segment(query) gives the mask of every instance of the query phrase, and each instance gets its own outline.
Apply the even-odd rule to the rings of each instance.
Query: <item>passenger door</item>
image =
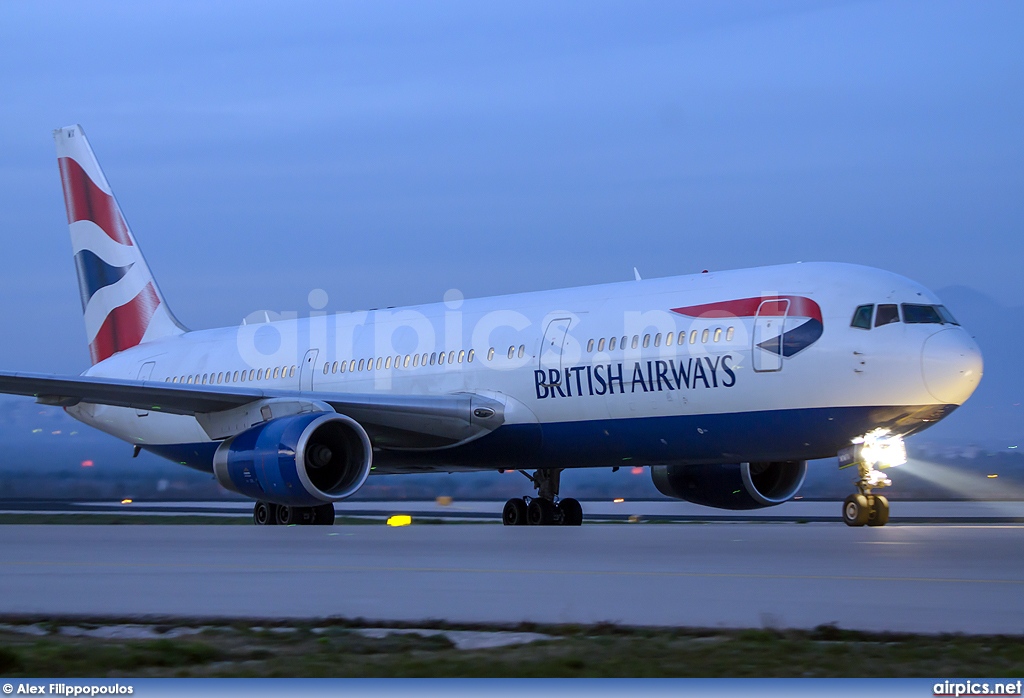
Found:
[[[571,319],[569,318],[558,318],[550,321],[547,325],[538,356],[538,368],[545,371],[550,378],[549,368],[558,370],[559,380],[553,385],[561,385],[564,346]]]
[[[310,349],[305,353],[300,370],[299,391],[313,391],[313,377],[315,364],[318,354],[318,349]]]
[[[752,348],[752,365],[755,372],[771,372],[780,371],[783,365],[783,335],[785,331],[785,323],[790,304],[789,299],[767,299],[760,302],[754,322]]]

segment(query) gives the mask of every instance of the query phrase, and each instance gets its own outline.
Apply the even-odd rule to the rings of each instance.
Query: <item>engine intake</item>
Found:
[[[365,430],[355,421],[341,414],[307,413],[273,419],[250,428],[222,442],[214,455],[214,475],[223,487],[251,498],[284,505],[309,506],[341,500],[354,494],[364,482],[370,472],[372,457],[371,445]]]
[[[789,500],[798,492],[804,481],[807,470],[807,461],[656,466],[651,468],[652,479],[657,489],[666,496],[710,507],[734,510],[754,509],[777,505]]]

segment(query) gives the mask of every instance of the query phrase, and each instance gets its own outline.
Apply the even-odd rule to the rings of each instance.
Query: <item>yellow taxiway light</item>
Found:
[[[987,478],[992,479],[994,479],[998,477],[998,475],[996,474],[991,474],[987,475]]]
[[[451,505],[453,500],[451,496],[442,495],[436,497],[436,503],[437,505],[446,507]]]
[[[622,498],[615,498],[614,500],[613,498],[613,503],[623,503],[625,500]]]
[[[411,524],[411,516],[402,514],[404,515],[394,515],[388,518],[386,522],[388,526],[394,527],[407,526]]]
[[[132,504],[133,500],[129,498],[126,498],[120,501],[122,505],[127,505]]]

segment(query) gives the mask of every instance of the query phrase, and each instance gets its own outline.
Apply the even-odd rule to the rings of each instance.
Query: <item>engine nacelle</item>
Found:
[[[364,482],[370,472],[372,457],[371,445],[365,430],[355,420],[339,414],[318,412],[286,416],[261,423],[226,440],[218,448],[214,457],[214,473],[218,482],[225,488],[254,499],[291,506],[314,506],[343,499],[355,493]]]
[[[734,510],[756,509],[780,504],[792,498],[803,484],[807,470],[807,461],[657,466],[651,467],[652,479],[659,492],[667,496],[710,507]]]

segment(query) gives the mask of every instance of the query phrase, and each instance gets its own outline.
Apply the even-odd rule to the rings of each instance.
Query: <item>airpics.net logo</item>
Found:
[[[977,696],[1021,696],[1023,680],[999,682],[955,681],[947,680],[933,685],[933,696],[950,696],[956,698],[969,698]]]

